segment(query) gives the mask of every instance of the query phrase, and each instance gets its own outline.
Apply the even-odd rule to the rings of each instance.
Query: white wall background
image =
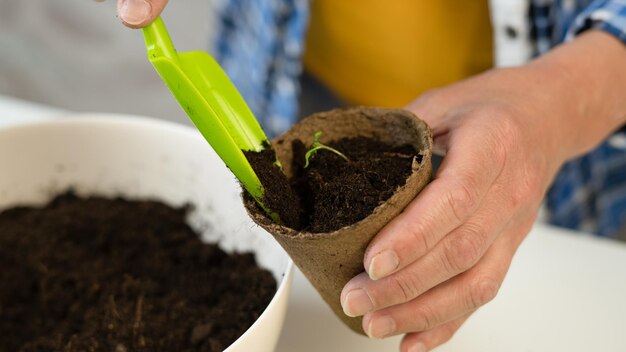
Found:
[[[115,0],[100,2],[89,0],[0,0],[0,93],[76,111],[96,111],[129,113],[160,117],[188,124],[187,118],[171,96],[146,58],[141,31],[129,29],[121,25],[115,14]],[[213,0],[172,0],[162,15],[178,50],[208,50],[213,21]]]

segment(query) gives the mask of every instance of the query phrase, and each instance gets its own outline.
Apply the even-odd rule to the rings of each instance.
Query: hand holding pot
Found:
[[[590,149],[626,120],[626,98],[621,88],[626,80],[626,51],[621,43],[604,33],[592,31],[524,67],[491,71],[460,83],[426,94],[407,107],[428,123],[433,130],[435,149],[447,155],[435,178],[407,208],[384,228],[369,245],[364,258],[365,273],[358,275],[345,286],[340,299],[344,310],[350,316],[364,315],[363,328],[372,338],[407,333],[401,345],[401,351],[426,351],[448,340],[472,312],[496,296],[516,250],[532,226],[545,193],[557,171],[565,160]]]

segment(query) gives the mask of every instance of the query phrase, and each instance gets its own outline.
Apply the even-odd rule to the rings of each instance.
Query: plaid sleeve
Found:
[[[616,37],[626,44],[626,0],[596,0],[589,5],[584,11],[577,16],[567,35],[567,39],[571,39],[576,35],[588,29],[599,29],[608,32]]]
[[[625,238],[626,228],[626,159],[625,126],[622,130],[609,138],[594,150],[578,158],[569,161],[561,169],[547,195],[547,205],[549,221],[553,224],[566,227],[594,232],[601,236]],[[613,35],[626,45],[626,0],[595,0],[576,16],[573,22],[569,24],[566,39],[572,39],[575,35],[592,28],[603,30]],[[586,5],[585,0],[577,0],[579,4]]]

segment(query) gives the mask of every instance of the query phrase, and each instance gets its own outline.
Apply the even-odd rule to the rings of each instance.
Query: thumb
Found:
[[[163,10],[167,3],[167,0],[118,0],[117,12],[120,19],[125,25],[131,28],[141,28],[146,26],[152,22]]]

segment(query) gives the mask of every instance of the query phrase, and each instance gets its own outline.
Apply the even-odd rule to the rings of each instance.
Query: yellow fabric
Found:
[[[338,95],[349,103],[383,106],[403,106],[427,90],[448,84],[484,70],[492,66],[492,36],[487,0],[313,0],[311,21],[308,32],[304,61],[305,68]]]

